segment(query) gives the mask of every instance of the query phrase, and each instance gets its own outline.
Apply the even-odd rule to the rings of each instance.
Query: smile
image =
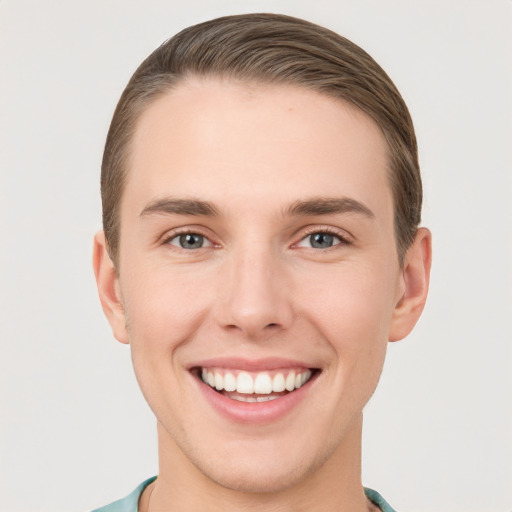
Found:
[[[191,363],[187,369],[205,403],[221,418],[231,423],[258,426],[268,425],[289,417],[299,417],[300,411],[309,410],[302,407],[315,393],[313,389],[318,389],[318,383],[323,372],[321,368],[309,366],[306,362],[274,357],[270,358],[250,359],[235,357],[219,357]]]
[[[231,399],[244,402],[262,402],[274,400],[292,392],[306,384],[312,378],[314,370],[308,369],[292,369],[257,372],[251,372],[239,370],[228,370],[220,368],[201,368],[199,372],[202,381],[223,395]]]

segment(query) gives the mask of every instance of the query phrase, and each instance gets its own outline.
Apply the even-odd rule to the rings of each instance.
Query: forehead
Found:
[[[373,207],[392,210],[387,168],[387,147],[379,128],[371,118],[352,105],[322,94],[296,86],[251,84],[219,79],[194,79],[182,82],[175,89],[154,101],[140,116],[132,142],[127,184],[123,203],[157,198],[162,195],[199,196],[213,202],[239,198],[242,204],[248,204],[249,199],[282,202],[301,199],[306,195],[324,196],[343,195],[365,202],[378,203]],[[380,197],[374,197],[380,190]]]

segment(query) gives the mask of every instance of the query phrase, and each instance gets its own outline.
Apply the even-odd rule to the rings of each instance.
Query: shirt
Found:
[[[93,512],[138,512],[138,503],[141,495],[145,488],[157,478],[155,476],[144,481],[127,496],[110,504],[92,511]],[[364,488],[365,494],[370,501],[379,507],[382,512],[395,512],[394,510],[377,491],[368,488]]]

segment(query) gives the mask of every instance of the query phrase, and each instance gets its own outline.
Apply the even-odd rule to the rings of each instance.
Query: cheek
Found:
[[[375,265],[372,271],[348,266],[338,273],[334,272],[324,282],[324,293],[316,300],[309,299],[308,307],[304,307],[304,313],[328,342],[332,352],[332,360],[331,371],[337,387],[350,394],[355,400],[366,401],[370,397],[378,382],[384,361],[387,346],[389,329],[393,310],[397,274],[374,271]]]
[[[132,359],[135,374],[143,395],[157,417],[164,420],[169,411],[178,407],[185,411],[187,407],[176,393],[171,393],[167,391],[183,387],[183,374],[180,364],[181,347],[187,345],[194,337],[203,323],[208,310],[207,305],[212,298],[206,296],[200,279],[195,279],[183,272],[179,273],[166,271],[162,269],[151,268],[141,272],[133,273],[121,283]],[[169,424],[175,424],[169,420]]]
[[[122,283],[123,295],[127,324],[132,350],[136,350],[140,347],[147,351],[160,353],[172,350],[182,343],[190,339],[208,309],[207,305],[211,300],[204,282],[199,276],[184,272],[170,272],[163,269],[150,269],[132,276]]]
[[[397,274],[382,271],[376,266],[359,267],[346,265],[338,271],[334,270],[323,275],[317,275],[316,284],[320,293],[312,294],[304,298],[303,312],[317,323],[318,328],[324,332],[326,338],[347,349],[352,347],[356,350],[386,341],[394,307],[394,298],[396,294]]]

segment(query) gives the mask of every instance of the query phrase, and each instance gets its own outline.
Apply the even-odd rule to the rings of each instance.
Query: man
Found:
[[[426,299],[431,259],[430,231],[419,227],[422,196],[414,131],[405,103],[384,71],[359,47],[330,31],[304,21],[280,15],[260,14],[221,18],[186,29],[153,52],[134,73],[118,104],[106,143],[102,172],[103,230],[95,237],[94,266],[100,298],[116,339],[130,345],[137,380],[158,421],[159,475],[141,484],[130,496],[100,511],[291,510],[347,511],[393,510],[377,492],[363,488],[361,481],[362,410],[374,391],[382,369],[387,343],[407,336],[419,318]]]

